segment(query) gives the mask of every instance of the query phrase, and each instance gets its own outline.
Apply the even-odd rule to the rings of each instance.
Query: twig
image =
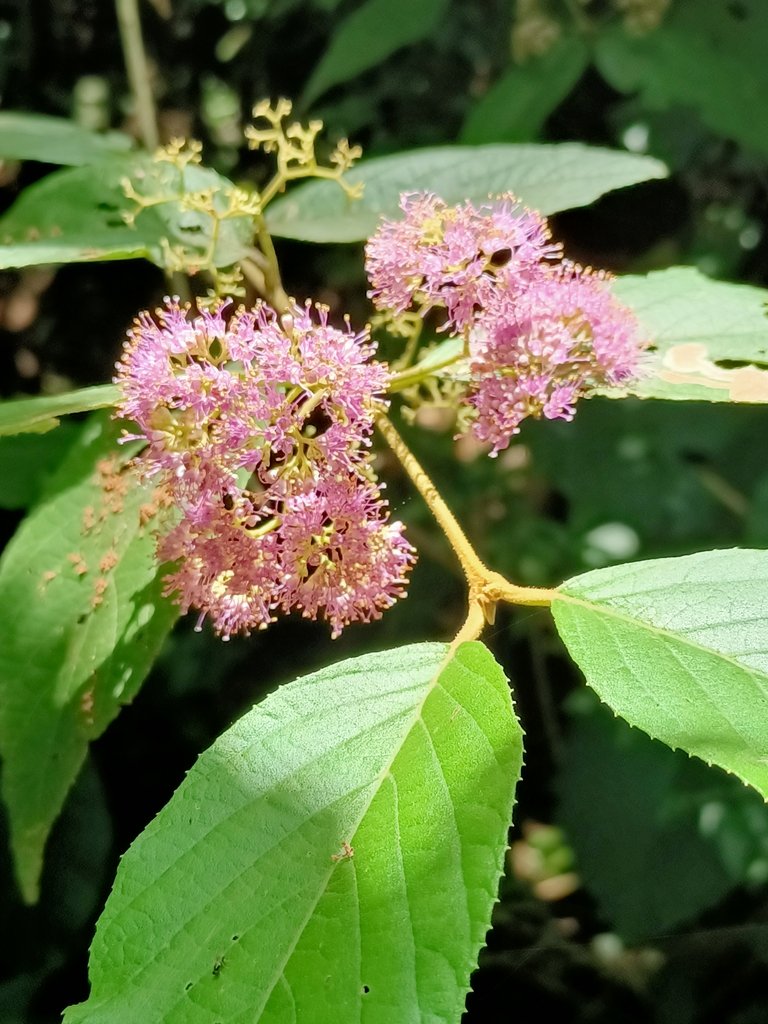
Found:
[[[150,73],[143,41],[137,0],[115,0],[123,52],[130,86],[133,94],[141,139],[147,150],[155,150],[159,144],[159,137],[156,112],[150,81]]]

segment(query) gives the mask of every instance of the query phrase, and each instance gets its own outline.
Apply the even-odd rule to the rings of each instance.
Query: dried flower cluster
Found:
[[[231,311],[226,302],[210,310],[192,311],[169,299],[155,318],[143,313],[135,322],[117,372],[122,391],[119,414],[136,422],[146,446],[141,458],[144,471],[164,484],[180,514],[177,524],[159,541],[159,557],[177,564],[166,583],[185,612],[193,606],[225,637],[268,625],[278,611],[300,610],[307,617],[325,616],[335,637],[347,623],[375,619],[404,592],[405,575],[415,558],[398,522],[391,522],[370,464],[369,448],[376,400],[387,389],[387,368],[371,359],[374,350],[366,334],[330,326],[325,307],[295,307],[281,318],[267,306]]]
[[[442,318],[441,329],[463,338],[471,372],[465,399],[474,410],[473,431],[480,440],[491,443],[494,455],[507,446],[526,416],[571,419],[577,399],[593,387],[622,384],[636,373],[641,348],[633,315],[614,299],[604,274],[588,271],[562,259],[559,245],[552,243],[546,222],[539,214],[523,209],[510,194],[477,208],[470,202],[451,207],[434,195],[419,193],[402,196],[403,220],[384,221],[366,247],[367,269],[372,288],[369,294],[378,308],[396,315],[415,308],[421,316],[437,312]]]

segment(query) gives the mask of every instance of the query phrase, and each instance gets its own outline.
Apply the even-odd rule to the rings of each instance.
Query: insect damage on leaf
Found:
[[[665,353],[662,363],[664,368],[658,373],[661,379],[670,383],[703,385],[710,388],[727,390],[732,401],[757,403],[768,402],[768,372],[753,365],[733,368],[724,368],[708,358],[707,345],[691,342],[673,346]]]

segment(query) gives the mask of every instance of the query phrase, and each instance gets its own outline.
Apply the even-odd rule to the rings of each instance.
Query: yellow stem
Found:
[[[445,534],[459,561],[470,586],[486,579],[489,571],[474,550],[453,514],[445,503],[428,475],[413,454],[408,448],[387,416],[381,415],[377,419],[377,426],[403,466]]]
[[[492,622],[498,601],[531,606],[549,606],[557,594],[553,589],[525,587],[510,582],[500,574],[489,569],[480,559],[455,518],[424,469],[406,445],[389,419],[382,414],[377,419],[378,428],[401,463],[443,530],[459,561],[468,583],[470,609],[467,621],[456,640],[475,639],[483,626],[478,626],[478,615],[482,614],[485,621]]]
[[[267,298],[272,306],[279,312],[288,312],[291,307],[291,302],[283,287],[276,252],[263,215],[259,214],[255,219],[259,246],[266,259],[266,265],[264,269],[264,276],[267,289]]]
[[[267,205],[279,192],[283,190],[288,180],[279,170],[260,192],[261,206],[263,210]]]
[[[267,286],[265,277],[261,268],[252,260],[246,257],[240,261],[240,267],[245,277],[254,287],[260,296],[265,297],[267,292]]]
[[[470,602],[466,619],[464,623],[452,642],[449,649],[450,657],[462,643],[478,639],[487,621],[485,611],[482,602],[476,600]]]

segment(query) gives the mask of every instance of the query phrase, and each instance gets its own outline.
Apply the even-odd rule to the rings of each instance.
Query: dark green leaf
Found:
[[[760,114],[768,88],[768,62],[766,58],[766,39],[768,35],[768,8],[762,0],[707,0],[675,0],[658,29],[640,35],[617,26],[596,36],[595,60],[598,68],[611,85],[626,93],[640,92],[642,102],[652,109],[666,109],[674,104],[695,109],[705,124],[716,131],[768,155],[768,125]]]
[[[666,175],[666,168],[656,160],[623,152],[605,150],[574,143],[554,145],[499,145],[430,148],[363,161],[344,176],[350,183],[363,182],[366,188],[361,200],[350,200],[335,182],[318,180],[305,183],[270,205],[266,215],[269,231],[278,236],[317,242],[349,242],[367,239],[375,230],[381,217],[400,218],[399,200],[401,193],[424,190],[436,193],[450,204],[469,199],[482,204],[490,194],[513,192],[523,203],[546,214],[590,203],[608,191]]]
[[[461,139],[463,143],[475,145],[498,142],[526,142],[535,139],[546,119],[570,92],[583,73],[589,61],[589,50],[582,39],[575,36],[563,36],[545,55],[530,59],[521,65],[512,65],[509,69],[471,109],[462,129]]]
[[[758,480],[767,472],[764,453],[753,441],[766,429],[766,410],[705,403],[644,402],[634,399],[619,402],[596,399],[581,404],[573,423],[541,420],[524,426],[523,441],[533,455],[536,476],[545,475],[548,486],[568,500],[568,524],[581,538],[579,546],[585,558],[600,556],[587,538],[593,529],[629,528],[628,540],[634,534],[637,545],[651,545],[652,554],[677,554],[702,546],[702,538],[719,538],[721,542],[738,542],[744,537],[734,501],[729,503],[717,487],[718,480],[748,498]],[[627,561],[627,550],[601,562],[585,562],[583,568],[595,568],[612,561]],[[760,540],[749,546],[763,546]]]
[[[91,997],[65,1014],[66,1022],[175,1024],[303,1021],[308,1024],[342,1021],[458,1022],[470,979],[495,903],[521,756],[521,734],[502,672],[482,645],[472,642],[451,653],[445,645],[421,644],[347,661],[283,687],[240,720],[200,758],[170,802],[125,855],[91,949]]]
[[[177,613],[160,595],[161,585],[155,562],[151,520],[145,527],[140,524],[140,511],[152,496],[125,471],[126,452],[116,450],[117,427],[100,417],[91,421],[49,485],[46,497],[24,521],[0,559],[0,602],[4,610],[0,626],[0,752],[3,758],[2,789],[8,813],[12,847],[21,890],[27,900],[35,900],[46,837],[85,758],[89,741],[101,734],[120,708],[135,695]]]
[[[601,913],[626,941],[634,943],[658,937],[714,905],[736,886],[759,880],[768,872],[768,817],[761,797],[735,780],[652,740],[613,716],[587,691],[579,691],[570,702],[571,718],[557,785],[560,800],[557,820],[564,825],[577,857],[577,871],[599,903]]]
[[[368,0],[353,11],[335,29],[328,48],[319,61],[304,90],[301,102],[306,107],[332,86],[349,80],[380,63],[397,50],[426,38],[435,28],[447,5],[447,0]]]
[[[60,930],[71,933],[88,926],[102,904],[111,860],[112,826],[106,794],[93,760],[87,756],[85,762],[67,798],[63,814],[54,830],[47,856],[42,885],[43,902],[50,908],[52,920]]]
[[[0,437],[0,507],[9,509],[29,507],[39,497],[46,479],[57,467],[76,436],[79,429],[73,424],[66,424],[44,434],[28,434],[11,437]]]

